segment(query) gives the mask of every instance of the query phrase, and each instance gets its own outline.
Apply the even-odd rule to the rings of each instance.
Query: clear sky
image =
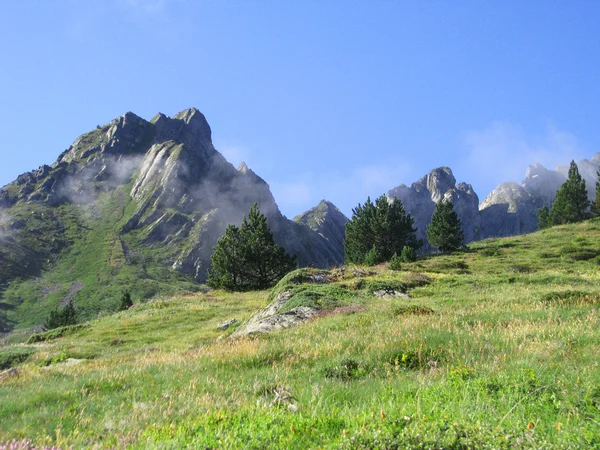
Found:
[[[327,198],[349,215],[352,207],[401,183],[410,184],[435,167],[450,165],[458,181],[470,182],[481,200],[502,181],[521,181],[528,164],[538,161],[550,166],[594,155],[600,148],[600,1],[461,1],[305,0],[299,1],[221,0],[6,0],[0,3],[0,186],[8,183],[21,173],[52,162],[77,136],[130,110],[148,120],[159,111],[171,116],[192,105],[204,112],[212,128],[214,144],[236,167],[242,160],[269,183],[282,212],[290,218]]]

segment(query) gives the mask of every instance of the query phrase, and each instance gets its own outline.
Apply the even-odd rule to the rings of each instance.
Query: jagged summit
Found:
[[[333,205],[329,206],[318,231],[303,223],[290,221],[281,214],[267,183],[243,163],[237,170],[213,146],[210,127],[202,113],[195,108],[189,108],[172,117],[159,113],[149,121],[129,112],[79,137],[60,155],[55,163],[21,175],[0,191],[0,290],[14,280],[16,289],[24,283],[28,298],[9,292],[10,315],[0,310],[0,332],[20,322],[12,317],[34,317],[49,305],[38,299],[37,292],[52,292],[67,279],[72,278],[73,289],[70,294],[77,302],[84,317],[91,317],[99,311],[111,308],[110,298],[120,298],[123,280],[139,280],[140,286],[153,294],[174,288],[181,278],[201,282],[205,280],[214,246],[229,224],[239,224],[255,202],[267,219],[276,242],[297,256],[300,266],[326,267],[343,263],[343,248],[340,234],[346,220]],[[65,268],[60,265],[62,260],[75,261],[75,266]]]
[[[554,170],[549,170],[538,162],[528,166],[525,176],[520,185],[514,182],[501,184],[491,192],[481,204],[480,208],[483,231],[485,237],[507,236],[532,232],[538,229],[537,211],[544,206],[550,207],[555,198],[556,192],[566,180],[568,175],[568,166],[559,166]],[[577,163],[581,175],[585,181],[589,199],[595,199],[595,185],[597,178],[597,172],[600,165],[600,153],[598,153],[590,160],[584,159]]]
[[[445,166],[434,169],[414,183],[409,186],[402,184],[388,191],[387,195],[389,199],[396,197],[402,202],[407,212],[414,217],[414,225],[417,229],[417,238],[422,239],[425,243],[423,250],[428,251],[430,247],[426,239],[426,228],[430,221],[437,203],[442,200],[447,199],[451,200],[463,225],[463,231],[466,242],[480,239],[480,223],[478,209],[479,200],[471,185],[466,183],[460,183],[456,186],[456,180],[450,168]]]

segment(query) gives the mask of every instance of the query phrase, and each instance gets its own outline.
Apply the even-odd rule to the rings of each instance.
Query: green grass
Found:
[[[599,267],[593,258],[571,258],[573,254],[590,254],[600,247],[600,220],[562,226],[529,235],[472,243],[468,252],[437,256],[402,264],[402,269],[343,267],[327,273],[327,283],[316,283],[310,276],[324,272],[307,270],[291,273],[272,291],[241,293],[212,292],[158,297],[133,309],[96,319],[73,334],[33,344],[9,344],[1,350],[34,349],[23,361],[10,363],[19,368],[19,376],[0,380],[0,441],[32,439],[36,444],[80,448],[431,448],[596,448],[600,446],[600,362]],[[282,290],[293,290],[301,304],[322,310],[304,325],[263,336],[229,341],[216,324],[228,319],[246,320]],[[411,298],[376,298],[371,292],[383,286],[403,289]]]
[[[27,220],[27,233],[22,234],[20,246],[24,248],[48,248],[55,247],[61,250],[59,254],[47,256],[48,262],[37,277],[32,277],[36,272],[27,273],[10,281],[2,295],[2,301],[9,307],[4,313],[7,322],[15,324],[14,329],[26,329],[43,323],[49,313],[71,296],[77,304],[80,320],[86,320],[117,311],[123,291],[129,289],[135,302],[141,302],[158,295],[169,295],[189,291],[197,291],[200,286],[189,277],[174,271],[164,263],[169,257],[167,248],[148,248],[140,244],[139,236],[135,233],[119,234],[120,228],[135,208],[135,203],[129,196],[130,185],[118,187],[114,192],[101,194],[94,204],[85,206],[77,205],[62,205],[56,208],[51,208],[29,203],[13,207],[16,216],[34,217]],[[53,220],[42,219],[49,214],[53,215]],[[124,247],[128,248],[130,258],[125,255]]]

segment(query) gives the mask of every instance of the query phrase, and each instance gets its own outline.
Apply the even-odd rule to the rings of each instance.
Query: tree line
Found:
[[[264,289],[272,286],[287,273],[297,267],[297,259],[275,244],[272,233],[268,227],[266,218],[255,203],[239,227],[229,224],[225,233],[217,242],[211,260],[212,266],[208,274],[208,284],[213,287],[236,291]],[[352,217],[346,225],[344,247],[346,263],[373,265],[389,261],[389,267],[398,270],[402,262],[414,261],[418,250],[423,246],[422,240],[417,240],[413,217],[407,213],[401,201],[397,198],[389,199],[384,194],[372,202],[370,198],[352,210]],[[544,228],[555,225],[580,221],[592,216],[600,216],[600,170],[598,174],[599,180],[596,184],[596,199],[590,206],[584,181],[579,173],[577,165],[572,160],[568,174],[568,178],[556,193],[556,198],[551,208],[543,207],[538,211],[539,227]],[[461,221],[455,211],[452,201],[446,199],[439,202],[426,229],[427,241],[441,252],[457,251],[463,246],[464,238]]]

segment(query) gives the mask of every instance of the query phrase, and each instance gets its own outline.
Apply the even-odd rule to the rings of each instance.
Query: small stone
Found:
[[[226,330],[236,323],[237,323],[237,319],[233,318],[228,320],[227,320],[217,325],[217,328],[221,330]]]

